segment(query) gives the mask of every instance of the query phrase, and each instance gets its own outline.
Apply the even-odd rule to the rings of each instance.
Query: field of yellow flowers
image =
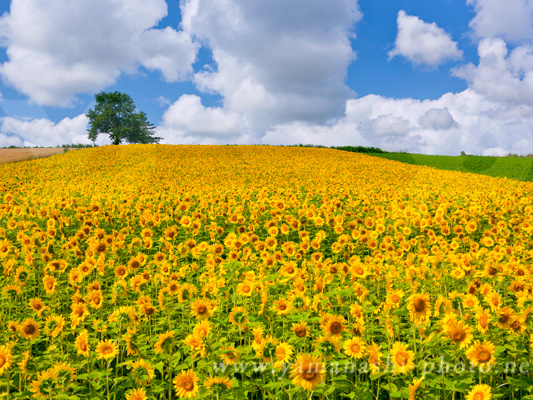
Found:
[[[412,166],[359,154],[326,149],[255,146],[189,146],[131,145],[93,148],[34,161],[0,165],[0,396],[7,399],[297,399],[533,399],[533,184]]]

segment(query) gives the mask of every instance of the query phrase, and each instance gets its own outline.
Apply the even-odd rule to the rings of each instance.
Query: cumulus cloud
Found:
[[[419,65],[424,64],[428,66],[435,67],[449,60],[456,60],[462,58],[463,52],[457,48],[457,43],[452,40],[450,35],[434,23],[427,23],[415,16],[409,16],[402,10],[400,10],[397,17],[398,31],[395,43],[395,47],[388,53],[390,60],[396,56],[401,56],[406,58],[414,64]]]
[[[346,105],[345,116],[328,125],[316,126],[306,126],[296,123],[279,125],[269,130],[263,138],[262,143],[284,144],[307,143],[327,145],[354,145],[375,146],[390,151],[404,151],[427,154],[458,155],[462,151],[472,154],[504,154],[511,153],[524,154],[533,153],[533,106],[517,106],[491,101],[472,90],[468,89],[458,94],[447,93],[437,100],[395,99],[375,95],[349,100]]]
[[[5,48],[9,60],[0,66],[0,73],[5,80],[34,101],[42,105],[65,106],[73,102],[77,93],[94,93],[115,82],[122,72],[135,72],[138,66],[142,65],[149,69],[159,70],[167,81],[174,81],[192,72],[192,64],[196,58],[197,46],[186,33],[168,28],[162,30],[153,28],[167,13],[167,3],[163,0],[49,0],[45,2],[37,0],[12,0],[10,12],[0,17],[0,42]]]
[[[453,127],[457,127],[457,123],[452,116],[447,108],[431,108],[419,119],[419,123],[422,127],[437,130],[447,130]]]
[[[228,140],[238,140],[239,137],[245,135],[247,130],[243,120],[241,116],[235,113],[230,113],[226,112],[220,108],[204,107],[201,103],[200,97],[193,95],[183,95],[164,112],[163,121],[158,131],[158,135],[164,138],[166,142],[171,143],[177,140],[181,143],[185,142],[190,143],[192,139],[197,143],[228,143]]]
[[[91,143],[88,138],[87,133],[88,118],[83,114],[73,118],[66,118],[57,123],[55,123],[45,118],[33,119],[6,117],[0,118],[0,147],[7,147],[11,145],[22,146],[41,146],[46,147],[66,144],[87,143]],[[96,144],[109,144],[109,139],[104,135],[100,135]]]
[[[503,2],[500,0],[467,0],[467,4],[473,5],[476,15],[469,24],[476,36],[481,38],[490,37],[500,37],[508,41],[515,42],[533,39],[533,3],[529,0],[507,0]]]
[[[529,45],[518,46],[509,54],[505,40],[498,38],[488,38],[480,41],[478,46],[479,62],[477,66],[471,63],[452,70],[454,75],[466,80],[471,88],[491,100],[512,103],[523,103],[533,105],[533,47]]]
[[[200,111],[201,104],[195,100],[197,114],[211,116],[204,121],[201,135],[208,136],[211,129],[213,138],[220,135],[219,111],[224,113],[233,126],[246,127],[243,136],[255,134],[256,142],[261,133],[277,124],[297,122],[322,124],[333,118],[342,117],[346,102],[353,94],[345,83],[347,67],[356,57],[350,43],[353,25],[362,17],[355,0],[328,2],[321,0],[297,0],[290,2],[263,0],[189,0],[182,4],[182,23],[184,31],[195,37],[211,50],[216,68],[195,73],[194,82],[202,92],[221,94],[223,105],[218,109],[206,109]],[[190,97],[169,108],[162,129],[188,125],[189,117],[181,112],[181,107],[192,102]],[[210,128],[206,125],[209,120],[214,124]]]

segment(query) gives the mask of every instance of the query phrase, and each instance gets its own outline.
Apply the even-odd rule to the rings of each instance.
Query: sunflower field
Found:
[[[0,166],[0,362],[0,397],[7,399],[281,399],[454,399],[458,400],[533,399],[533,184],[413,166],[360,154],[327,149],[256,146],[194,146],[128,145],[84,149],[49,158]]]

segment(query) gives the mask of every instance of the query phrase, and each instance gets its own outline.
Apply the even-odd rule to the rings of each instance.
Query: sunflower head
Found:
[[[198,378],[193,370],[188,370],[180,373],[174,378],[173,383],[178,397],[183,398],[192,398],[196,396],[199,391]]]
[[[326,374],[325,363],[317,356],[304,354],[297,357],[291,369],[290,376],[294,385],[304,388],[306,390],[311,391],[324,380]]]

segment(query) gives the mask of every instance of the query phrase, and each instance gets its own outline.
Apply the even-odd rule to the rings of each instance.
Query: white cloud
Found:
[[[456,155],[463,151],[469,154],[504,154],[511,153],[524,154],[533,153],[533,107],[508,105],[490,101],[470,89],[456,94],[448,93],[436,100],[395,99],[374,95],[369,95],[358,99],[348,100],[344,117],[327,125],[304,125],[297,123],[279,125],[269,130],[260,143],[281,144],[310,143],[329,146],[336,145],[352,145],[375,146],[390,151],[404,151],[427,154]]]
[[[533,105],[533,46],[525,45],[517,47],[509,54],[507,46],[504,40],[499,38],[488,38],[480,41],[478,47],[479,63],[476,67],[473,63],[451,70],[454,75],[466,80],[472,89],[493,101]]]
[[[61,145],[64,144],[91,143],[88,138],[87,129],[88,120],[86,116],[82,114],[74,118],[65,118],[56,124],[49,120],[44,118],[36,119],[25,119],[9,117],[0,118],[0,147],[7,147],[11,145],[23,146],[41,146],[45,147]],[[97,141],[98,144],[105,144],[109,143],[108,138],[104,135],[100,135]]]
[[[462,58],[463,52],[457,48],[457,43],[452,40],[450,35],[434,23],[427,23],[415,16],[409,16],[402,10],[400,10],[397,17],[398,31],[394,49],[388,53],[390,59],[396,56],[403,56],[416,65],[424,64],[433,67],[435,67],[449,60],[456,60]]]
[[[200,97],[193,95],[183,95],[164,112],[162,124],[158,130],[158,135],[164,138],[166,143],[174,143],[178,142],[183,143],[229,143],[233,141],[238,141],[239,137],[246,135],[247,128],[242,117],[235,113],[230,113],[218,108],[204,107],[201,103]]]
[[[188,0],[182,7],[182,22],[184,30],[200,40],[211,49],[216,67],[213,71],[203,71],[195,74],[195,82],[201,91],[220,94],[223,99],[222,110],[229,115],[239,114],[243,124],[250,127],[252,134],[258,135],[276,124],[297,121],[305,123],[323,123],[329,119],[342,116],[346,100],[353,95],[345,83],[347,68],[356,56],[350,44],[351,28],[362,17],[354,0],[327,2],[320,0],[297,0],[289,2],[274,2],[267,0]],[[215,136],[218,128],[213,126]],[[175,119],[186,118],[177,115]]]
[[[467,4],[473,5],[476,15],[469,24],[476,36],[481,38],[490,37],[500,37],[508,41],[515,42],[533,39],[533,2],[529,0],[506,0],[503,2],[500,0],[467,0]]]
[[[197,47],[186,34],[167,28],[163,30],[152,29],[167,13],[167,3],[163,0],[48,0],[44,2],[37,0],[12,0],[10,12],[0,17],[0,42],[6,49],[9,60],[0,66],[0,73],[5,80],[38,104],[66,106],[74,102],[76,93],[94,93],[115,82],[122,72],[135,72],[139,64],[150,69],[160,70],[166,80],[173,81],[193,72],[191,64],[195,61]]]
[[[436,130],[447,130],[453,127],[457,127],[457,123],[452,116],[447,108],[430,108],[419,120],[419,124],[424,127]]]

